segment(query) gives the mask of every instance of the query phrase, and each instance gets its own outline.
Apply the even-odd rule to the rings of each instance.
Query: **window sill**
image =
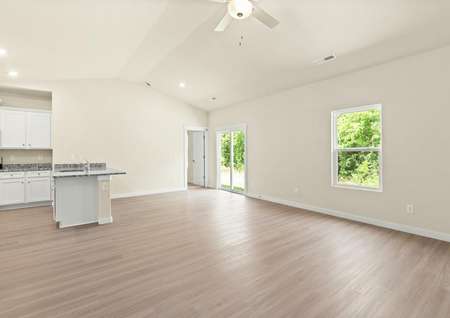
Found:
[[[373,188],[360,186],[354,185],[333,184],[332,184],[332,187],[337,188],[352,190],[357,190],[361,191],[374,192],[381,193],[383,192],[383,188],[382,187],[378,188]]]

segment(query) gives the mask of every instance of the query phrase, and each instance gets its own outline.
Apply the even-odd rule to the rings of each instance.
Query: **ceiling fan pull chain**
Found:
[[[241,35],[239,43],[239,45],[241,48],[244,44],[244,37],[245,36]]]

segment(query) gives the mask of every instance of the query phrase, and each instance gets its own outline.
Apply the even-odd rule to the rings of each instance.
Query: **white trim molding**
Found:
[[[143,191],[128,193],[111,194],[111,199],[115,199],[128,198],[145,196],[159,194],[186,191],[187,189],[183,187],[181,188],[175,188],[159,189],[155,190]]]
[[[100,225],[113,223],[113,217],[111,216],[112,217],[104,218],[99,218],[98,220],[98,224]]]
[[[324,214],[340,218],[358,222],[398,231],[443,241],[450,242],[450,234],[412,226],[403,224],[395,223],[373,218],[362,216],[355,214],[332,209],[314,206],[296,201],[287,200],[270,196],[260,194],[248,193],[247,197],[271,202],[312,212]]]
[[[209,141],[209,127],[188,126],[184,126],[183,133],[183,141],[184,157],[183,166],[184,186],[186,190],[188,187],[188,131],[200,131],[204,133],[204,188],[206,188],[208,184],[208,169],[209,161],[208,162],[209,155],[208,149]]]
[[[41,201],[43,202],[25,203],[21,204],[11,205],[0,206],[0,212],[3,211],[14,210],[30,208],[39,207],[52,206],[53,202],[51,201]]]

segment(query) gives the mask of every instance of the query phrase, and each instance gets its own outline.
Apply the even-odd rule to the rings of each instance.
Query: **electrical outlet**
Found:
[[[406,206],[406,210],[407,214],[414,214],[414,205],[412,204],[407,204]]]

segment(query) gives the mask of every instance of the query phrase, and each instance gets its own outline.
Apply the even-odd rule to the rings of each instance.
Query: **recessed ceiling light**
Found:
[[[0,57],[3,57],[7,55],[7,50],[2,48],[0,48]]]
[[[17,71],[9,71],[8,74],[8,76],[14,78],[18,77],[18,75],[19,75]]]
[[[180,88],[185,88],[186,87],[186,83],[182,82],[180,82],[179,85]]]

